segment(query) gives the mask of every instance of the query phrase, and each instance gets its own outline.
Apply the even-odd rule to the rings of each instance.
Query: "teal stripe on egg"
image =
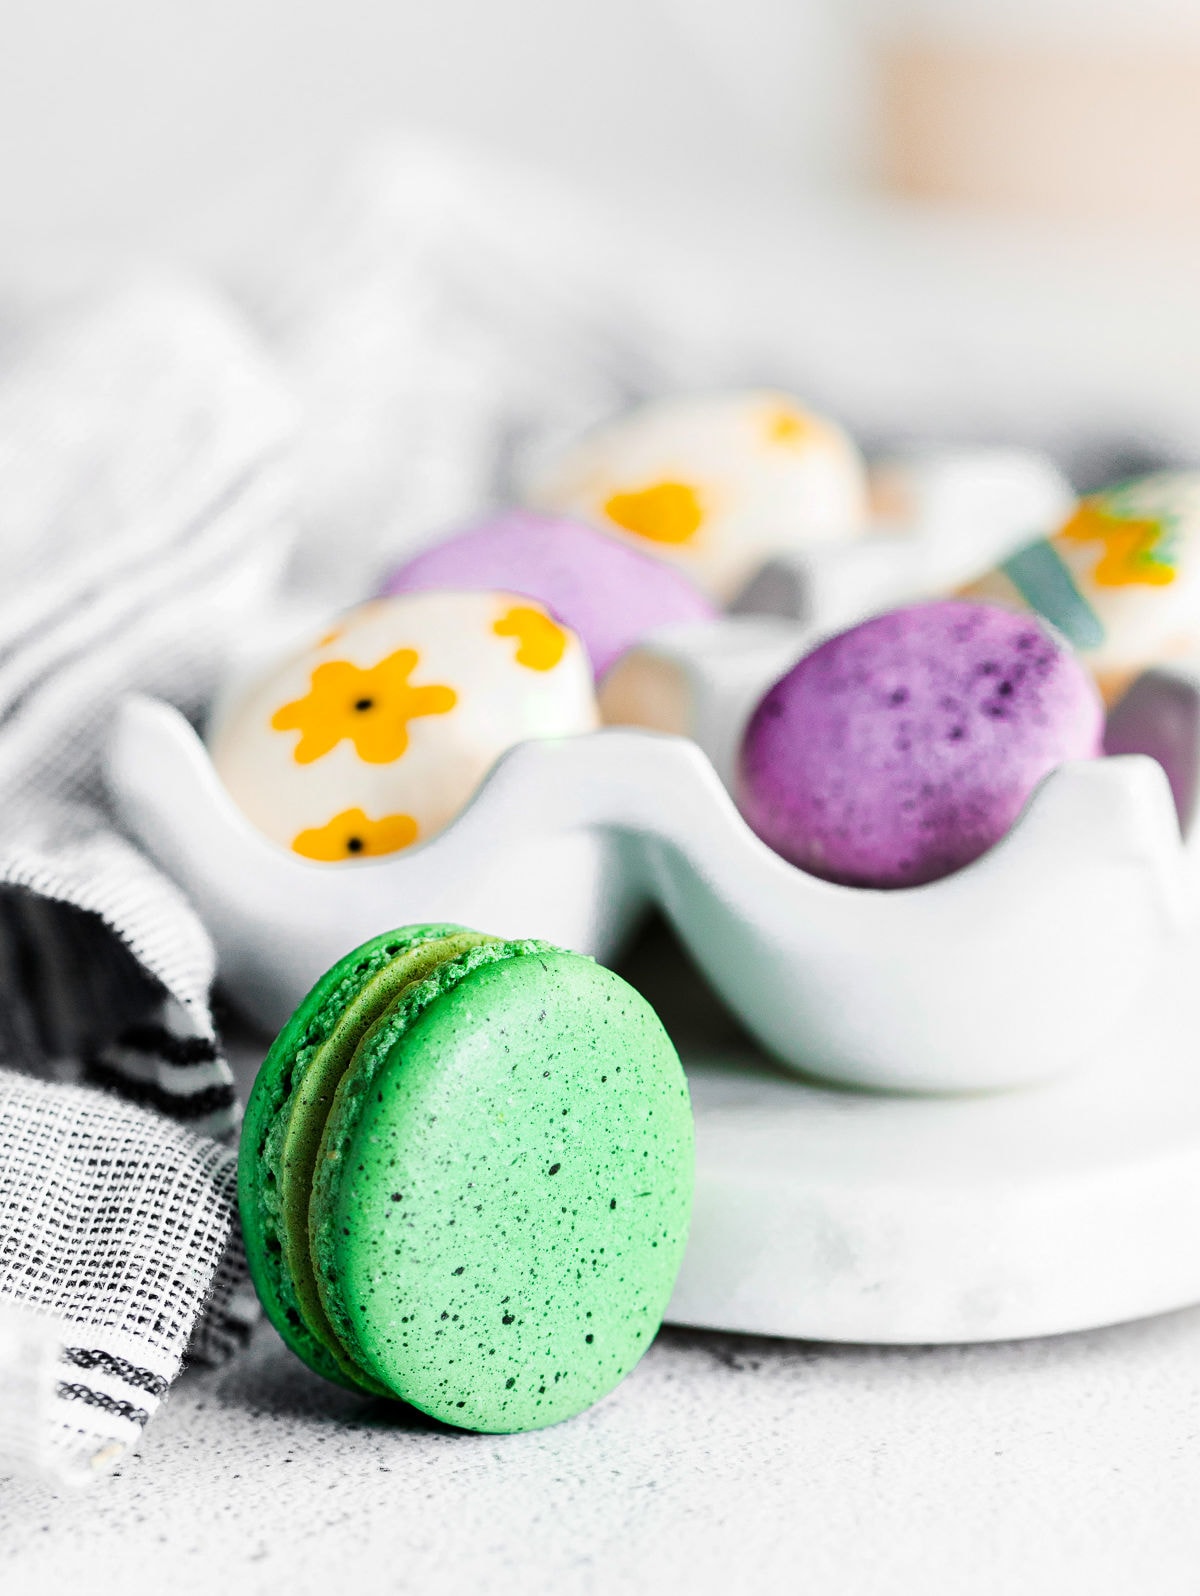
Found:
[[[1026,602],[1060,631],[1079,650],[1093,650],[1102,646],[1106,636],[1103,624],[1076,585],[1068,568],[1049,540],[1041,539],[1021,550],[1002,565],[1001,569]]]

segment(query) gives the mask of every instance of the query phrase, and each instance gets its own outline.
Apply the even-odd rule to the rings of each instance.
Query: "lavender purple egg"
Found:
[[[710,600],[681,572],[622,543],[615,538],[571,519],[511,510],[467,528],[415,556],[388,576],[379,591],[386,595],[430,589],[495,590],[519,593],[539,601],[583,640],[598,680],[628,648],[654,629],[670,623],[712,620],[716,612]]]
[[[980,602],[946,601],[903,608],[872,619],[819,645],[768,691],[749,722],[741,752],[738,802],[750,826],[773,850],[810,873],[845,884],[887,888],[918,885],[941,878],[980,856],[1006,834],[1040,780],[1063,761],[1096,757],[1102,752],[1103,708],[1093,680],[1065,643],[1035,619]]]

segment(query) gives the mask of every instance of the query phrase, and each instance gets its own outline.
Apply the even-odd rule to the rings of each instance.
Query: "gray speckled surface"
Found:
[[[879,1352],[666,1331],[631,1378],[595,1410],[562,1427],[515,1437],[470,1437],[383,1413],[311,1375],[265,1327],[236,1366],[184,1377],[148,1436],[142,1456],[84,1499],[49,1501],[34,1488],[6,1489],[0,1499],[0,1552],[7,1590],[321,1593],[800,1591],[809,1596],[871,1596],[913,1591],[998,1596],[1085,1591],[1091,1596],[1193,1593],[1200,1561],[1200,1313],[1191,1312],[1127,1328],[1052,1341],[965,1350]]]

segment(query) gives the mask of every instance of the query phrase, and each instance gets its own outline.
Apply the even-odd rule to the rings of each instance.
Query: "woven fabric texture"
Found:
[[[201,706],[232,635],[272,589],[289,549],[292,513],[284,459],[293,413],[281,385],[240,320],[205,288],[158,276],[146,276],[9,314],[9,360],[0,385],[0,796],[6,819],[0,835],[0,969],[5,969],[1,1059],[32,1069],[63,1058],[108,1086],[127,1076],[141,1100],[178,1108],[194,1127],[222,1135],[235,1124],[231,1078],[218,1053],[207,1005],[214,963],[207,935],[178,892],[119,834],[106,810],[100,766],[110,717],[122,693],[135,688],[160,694],[194,712]]]
[[[181,893],[122,836],[106,802],[101,765],[111,712],[126,690],[151,691],[197,713],[234,635],[272,592],[290,548],[294,515],[285,459],[293,409],[274,371],[237,315],[205,287],[158,275],[142,276],[0,313],[0,723],[0,1189],[0,1466],[37,1468],[59,1482],[84,1479],[119,1459],[161,1401],[194,1334],[193,1356],[226,1356],[245,1334],[249,1313],[233,1225],[233,1152],[238,1105],[208,1007],[215,962],[208,935]]]
[[[0,1073],[0,1305],[0,1393],[7,1397],[3,1462],[33,1467],[62,1482],[77,1483],[111,1467],[139,1436],[173,1380],[228,1246],[232,1227],[235,1156],[230,1149],[111,1096],[66,1085],[48,1085],[5,1070]],[[231,1338],[230,1303],[225,1300],[221,1335]]]

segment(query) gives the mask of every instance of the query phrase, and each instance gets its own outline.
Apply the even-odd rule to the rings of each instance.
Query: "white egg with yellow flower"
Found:
[[[235,801],[255,826],[277,843],[309,859],[328,862],[390,854],[434,836],[464,808],[498,757],[521,740],[591,731],[597,723],[591,668],[581,642],[536,602],[512,594],[427,592],[374,601],[349,613],[311,646],[291,656],[216,708],[208,739],[215,768]]]
[[[780,392],[757,390],[658,400],[597,429],[550,461],[528,486],[532,505],[582,518],[687,571],[699,585],[721,601],[731,600],[767,559],[816,542],[850,537],[862,532],[868,512],[865,467],[856,446],[840,427]]]

